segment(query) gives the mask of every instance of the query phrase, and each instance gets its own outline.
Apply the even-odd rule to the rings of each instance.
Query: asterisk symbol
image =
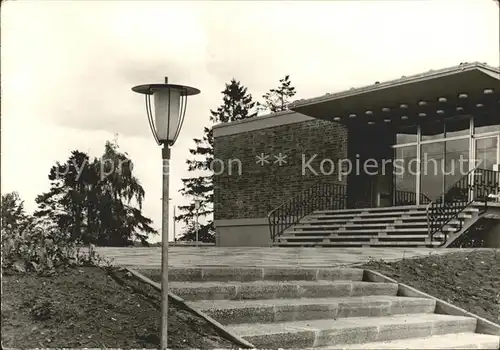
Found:
[[[280,154],[278,156],[274,156],[276,160],[274,163],[276,164],[276,163],[280,166],[287,163],[286,160],[287,155],[286,157],[286,155],[282,155],[282,153],[278,153]]]
[[[261,164],[259,165],[264,166],[264,164],[268,164],[269,162],[270,161],[266,158],[269,158],[269,155],[264,155],[266,154],[262,153],[261,154],[256,156],[257,159],[256,164]]]

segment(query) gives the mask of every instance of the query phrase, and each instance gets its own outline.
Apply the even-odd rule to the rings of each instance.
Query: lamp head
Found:
[[[175,142],[178,136],[183,123],[187,105],[187,97],[193,95],[199,94],[200,90],[188,86],[173,84],[168,84],[168,78],[165,78],[165,84],[151,84],[139,85],[132,88],[132,91],[145,95],[146,106],[146,110],[151,129],[157,143],[172,146]],[[151,95],[154,99],[154,113],[151,104]]]

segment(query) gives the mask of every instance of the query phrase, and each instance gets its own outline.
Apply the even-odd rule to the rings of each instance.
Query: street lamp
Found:
[[[195,199],[194,202],[194,204],[196,212],[196,246],[198,246],[199,238],[199,211],[201,203],[201,200],[199,199]]]
[[[170,148],[175,142],[181,129],[186,111],[188,96],[195,95],[201,92],[197,89],[192,87],[172,84],[168,84],[168,78],[166,76],[164,84],[149,84],[132,87],[132,91],[145,95],[146,111],[150,127],[154,137],[158,145],[162,146],[162,157],[163,163],[162,176],[163,180],[162,199],[162,276],[161,280],[162,292],[162,302],[161,307],[162,311],[161,326],[161,350],[167,349],[168,339],[168,245],[169,238],[168,233],[169,207],[169,172]],[[151,94],[154,99],[154,116],[151,104]]]

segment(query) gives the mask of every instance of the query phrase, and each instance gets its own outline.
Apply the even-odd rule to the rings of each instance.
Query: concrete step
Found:
[[[356,227],[383,227],[392,226],[400,228],[422,227],[426,228],[428,224],[425,222],[417,221],[419,222],[413,222],[409,221],[405,222],[397,222],[389,224],[383,223],[369,223],[361,221],[356,221],[355,223],[351,223],[344,226],[347,228]]]
[[[460,213],[456,216],[457,218],[462,220],[467,219],[471,219],[472,217],[472,215],[471,214],[462,212],[463,213]],[[443,219],[447,219],[449,218],[448,216],[438,215],[437,216],[433,216],[434,219],[439,218]]]
[[[172,282],[169,286],[171,291],[186,300],[192,301],[197,300],[246,300],[267,299],[290,298],[327,298],[352,297],[376,295],[388,295],[395,296],[397,292],[398,288],[397,284],[389,283],[378,283],[358,281],[293,281],[289,282],[267,281],[260,281],[240,283],[236,282]]]
[[[340,235],[334,234],[316,235],[288,235],[279,237],[279,241],[300,241],[309,240],[313,241],[328,240],[336,241],[334,240],[344,240],[351,239],[360,240],[381,239],[386,241],[393,240],[399,241],[403,240],[418,239],[424,241],[428,240],[430,236],[427,233],[423,234],[416,234],[394,235],[379,235],[375,234],[371,235]],[[444,238],[444,234],[436,233],[434,236],[435,239]]]
[[[290,299],[244,300],[229,300],[193,301],[189,304],[196,309],[201,310],[223,324],[284,322],[352,317],[384,316],[399,314],[417,314],[434,312],[435,306],[435,300],[431,299],[380,295],[371,296],[336,298],[312,298]]]
[[[409,228],[403,229],[399,228],[381,229],[382,228],[368,229],[363,228],[357,229],[352,229],[332,230],[332,233],[338,234],[339,236],[343,234],[346,235],[353,235],[367,233],[375,234],[376,235],[380,233],[382,234],[395,233],[407,234],[414,233],[421,233],[425,234],[429,232],[426,226],[425,228]],[[290,234],[305,234],[303,235],[312,234],[323,234],[329,232],[326,230],[297,230],[287,230],[283,233]],[[401,236],[404,237],[404,235]]]
[[[223,267],[176,268],[169,268],[169,281],[174,282],[227,282],[232,281],[241,282],[264,281],[316,281],[320,280],[331,281],[341,280],[346,281],[362,281],[363,277],[363,269],[347,268],[286,268],[280,267],[244,268]],[[150,275],[160,274],[160,270],[149,270]]]
[[[367,218],[357,217],[350,219],[338,219],[333,216],[324,218],[307,216],[300,221],[300,223],[308,224],[329,223],[335,224],[342,225],[350,223],[354,224],[361,223],[390,223],[399,222],[403,223],[408,222],[408,223],[417,222],[427,222],[427,215],[415,215],[413,216],[399,216],[383,217]],[[459,220],[454,219],[453,224],[459,224]]]
[[[393,217],[386,221],[385,218],[360,218],[352,221],[355,223],[360,222],[378,222],[383,223],[387,222],[394,223],[418,223],[422,222],[427,223],[428,217],[427,219],[427,215],[419,215],[407,216],[403,215],[401,216]],[[457,218],[452,220],[454,220],[459,223]]]
[[[332,319],[253,324],[244,324],[228,325],[228,329],[242,337],[258,348],[300,348],[321,347],[339,344],[357,344],[370,342],[423,337],[442,334],[474,332],[476,325],[476,319],[472,318],[437,314],[412,314],[410,315],[396,315],[381,317],[355,317]]]
[[[423,337],[377,342],[358,344],[352,344],[348,345],[344,344],[324,347],[310,348],[319,350],[348,349],[416,349],[493,349],[497,350],[500,349],[500,336],[490,335],[467,332],[465,333],[457,333],[427,336]]]
[[[398,220],[405,221],[413,222],[422,221],[427,222],[427,216],[424,212],[424,214],[406,214],[408,215],[402,214],[396,215],[384,217],[384,216],[373,217],[365,216],[341,218],[334,216],[311,214],[304,218],[299,222],[307,223],[311,222],[315,223],[319,222],[340,223],[346,223],[351,222],[355,223],[360,222],[393,222]],[[463,219],[468,219],[472,218],[471,213],[467,212],[463,212],[456,215],[458,216],[452,220]],[[440,217],[447,218],[447,216],[439,215],[434,215],[435,219]]]
[[[382,241],[374,242],[340,242],[336,241],[330,242],[310,242],[312,241],[300,242],[273,243],[273,246],[284,247],[398,247],[415,248],[436,247],[441,245],[441,242],[436,240],[431,242],[407,241],[397,240],[399,241],[392,241],[386,242]]]
[[[332,213],[336,213],[343,214],[350,213],[373,212],[382,212],[393,211],[416,210],[425,210],[427,206],[425,205],[407,205],[409,206],[386,207],[363,208],[342,209],[332,210],[326,210],[316,211],[319,213],[326,213],[324,212]]]
[[[414,206],[383,207],[377,208],[378,207],[370,208],[349,209],[327,210],[319,210],[314,212],[314,214],[323,215],[343,217],[381,215],[379,216],[396,215],[401,215],[402,213],[416,215],[426,214],[428,207],[427,205],[421,205],[417,206],[413,205]],[[481,210],[476,206],[471,205],[464,209],[465,212],[475,213]],[[437,207],[429,207],[432,208],[437,208],[446,205],[442,205]]]
[[[394,232],[392,233],[401,232],[401,233],[418,232],[427,233],[428,231],[427,227],[421,227],[419,228],[393,228],[389,229],[389,228],[381,230],[379,229],[350,229],[350,228],[343,231],[341,232],[352,233],[356,233],[375,232],[380,232],[385,233]]]
[[[352,221],[351,219],[334,219],[336,218],[331,219],[327,218],[328,219],[320,219],[313,217],[307,216],[300,220],[300,223],[310,223],[312,224],[320,222],[327,222],[332,224],[336,224],[340,226]]]
[[[358,228],[369,227],[375,227],[384,228],[388,226],[394,224],[380,223],[364,223],[360,221],[356,223],[349,223],[341,225],[342,224],[327,224],[320,222],[317,224],[305,223],[299,222],[294,226],[294,230],[301,230],[318,229],[327,228],[334,229],[343,228],[350,229],[360,227]]]
[[[310,222],[300,222],[294,225],[295,230],[301,229],[302,230],[318,228],[330,228],[335,229],[343,227],[350,229],[358,227],[377,227],[381,228],[390,227],[398,228],[402,229],[415,227],[416,228],[427,228],[428,224],[427,221],[420,221],[414,222],[410,221],[404,222],[399,222],[383,223],[375,222],[375,223],[359,220],[355,222],[350,222],[345,224],[341,224],[333,223],[335,224],[324,223],[323,221],[319,221],[315,224]],[[451,223],[447,224],[451,226],[460,224],[458,220],[455,220]]]
[[[280,237],[294,237],[297,239],[304,239],[308,237],[337,237],[341,238],[354,237],[395,237],[401,239],[408,238],[411,236],[424,236],[428,235],[428,230],[422,231],[409,229],[404,231],[378,230],[374,230],[372,231],[366,230],[362,232],[341,231],[335,230],[324,229],[322,230],[309,230],[311,231],[289,230],[285,231]],[[445,227],[435,232],[446,233],[448,234],[458,232],[458,228]]]
[[[288,237],[294,237],[302,239],[309,237],[337,237],[341,238],[366,236],[367,237],[382,237],[393,236],[402,239],[410,235],[418,235],[423,236],[428,235],[428,231],[413,230],[401,231],[379,230],[352,230],[347,231],[327,230],[322,230],[314,231],[285,231],[281,237],[287,236]]]
[[[361,212],[358,214],[346,214],[338,213],[327,211],[319,212],[315,212],[309,215],[310,216],[318,217],[343,218],[351,218],[356,217],[360,218],[369,217],[391,217],[405,215],[422,215],[426,213],[413,210],[409,211],[401,211],[379,212]]]

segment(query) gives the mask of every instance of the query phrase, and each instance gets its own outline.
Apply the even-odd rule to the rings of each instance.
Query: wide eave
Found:
[[[499,119],[500,83],[500,70],[477,62],[425,73],[383,83],[378,83],[358,89],[354,89],[310,99],[296,101],[290,105],[290,109],[299,113],[319,119],[330,120],[346,124],[356,123],[371,124],[385,123],[400,124],[414,124],[429,120],[468,114],[480,114],[484,116]],[[485,90],[491,90],[490,93],[485,94]]]

